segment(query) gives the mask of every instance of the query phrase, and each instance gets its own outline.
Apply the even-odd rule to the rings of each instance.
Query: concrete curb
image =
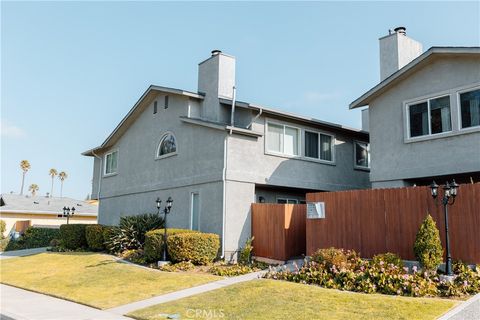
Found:
[[[455,307],[437,319],[438,320],[446,320],[451,319],[456,316],[458,315],[471,305],[475,303],[479,303],[480,305],[480,293],[479,293],[474,296],[466,301],[463,302],[459,305]],[[480,306],[478,312],[478,316],[480,319]],[[460,319],[464,318],[460,316]]]

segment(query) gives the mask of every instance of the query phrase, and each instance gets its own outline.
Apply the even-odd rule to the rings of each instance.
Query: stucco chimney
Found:
[[[422,44],[410,38],[406,34],[406,27],[396,27],[393,33],[389,32],[390,34],[379,39],[380,45],[380,77],[382,82],[384,80],[397,71],[422,54],[423,50]]]
[[[223,53],[219,50],[213,50],[209,58],[199,64],[198,75],[198,92],[205,95],[203,111],[203,117],[210,120],[219,121],[220,113],[220,107],[218,99],[219,98],[233,99],[233,88],[235,85],[235,57]]]

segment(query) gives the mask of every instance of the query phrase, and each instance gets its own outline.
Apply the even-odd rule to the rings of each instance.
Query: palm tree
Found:
[[[20,194],[23,195],[24,183],[25,176],[27,172],[31,167],[31,166],[28,160],[23,160],[20,162],[20,166],[23,172],[22,179],[21,190]]]
[[[31,191],[33,198],[36,194],[36,193],[39,189],[38,185],[36,184],[31,184],[29,188],[29,191]]]
[[[62,197],[63,193],[63,183],[64,181],[68,176],[66,172],[63,171],[59,173],[58,176],[61,182],[61,188],[60,197]]]
[[[58,173],[56,169],[54,168],[53,168],[49,170],[49,175],[50,175],[52,179],[51,188],[50,197],[53,197],[54,178],[54,177],[59,174]]]

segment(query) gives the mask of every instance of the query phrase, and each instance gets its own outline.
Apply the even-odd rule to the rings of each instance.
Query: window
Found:
[[[279,198],[277,198],[277,203],[280,204],[298,204],[298,200],[296,199]]]
[[[191,229],[200,231],[199,226],[200,209],[199,200],[199,193],[191,193]]]
[[[476,126],[480,126],[480,89],[479,89],[468,92],[460,93],[461,128],[467,128]]]
[[[355,167],[365,168],[369,168],[370,166],[369,144],[368,143],[358,142],[354,142],[355,163]]]
[[[328,161],[333,161],[333,155],[332,151],[333,137],[329,135],[313,132],[305,131],[305,157],[313,158]]]
[[[299,129],[290,126],[268,123],[267,126],[267,150],[273,152],[282,153],[288,155],[298,155],[299,137]]]
[[[169,96],[165,96],[164,105],[164,109],[167,109],[169,105]]]
[[[450,96],[444,96],[438,98],[430,99],[424,102],[413,104],[408,106],[409,124],[409,133],[410,137],[414,137],[447,132],[452,130],[451,123],[450,100]]]
[[[171,133],[166,133],[162,138],[157,151],[157,157],[161,157],[165,156],[169,154],[175,154],[177,150],[175,136]]]
[[[118,151],[114,151],[105,155],[105,165],[104,174],[107,175],[113,174],[117,172],[118,156]]]
[[[154,102],[153,114],[156,114],[157,112],[157,101]]]

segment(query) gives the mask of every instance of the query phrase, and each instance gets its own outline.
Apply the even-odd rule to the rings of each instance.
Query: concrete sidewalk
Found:
[[[28,249],[18,250],[12,251],[0,252],[0,259],[8,259],[17,257],[21,257],[46,252],[48,247],[42,247],[40,248]]]
[[[267,271],[260,271],[240,276],[228,278],[217,281],[194,287],[177,291],[162,295],[139,301],[106,310],[106,311],[120,315],[124,315],[137,310],[158,304],[164,303],[214,290],[235,284],[256,279],[262,276]]]
[[[456,307],[452,309],[437,320],[476,320],[480,319],[480,293],[474,296]]]
[[[9,318],[17,320],[118,320],[132,320],[130,318],[115,314],[72,302],[33,292],[1,284],[0,285],[0,294],[1,300],[0,304],[1,314],[7,319]]]

